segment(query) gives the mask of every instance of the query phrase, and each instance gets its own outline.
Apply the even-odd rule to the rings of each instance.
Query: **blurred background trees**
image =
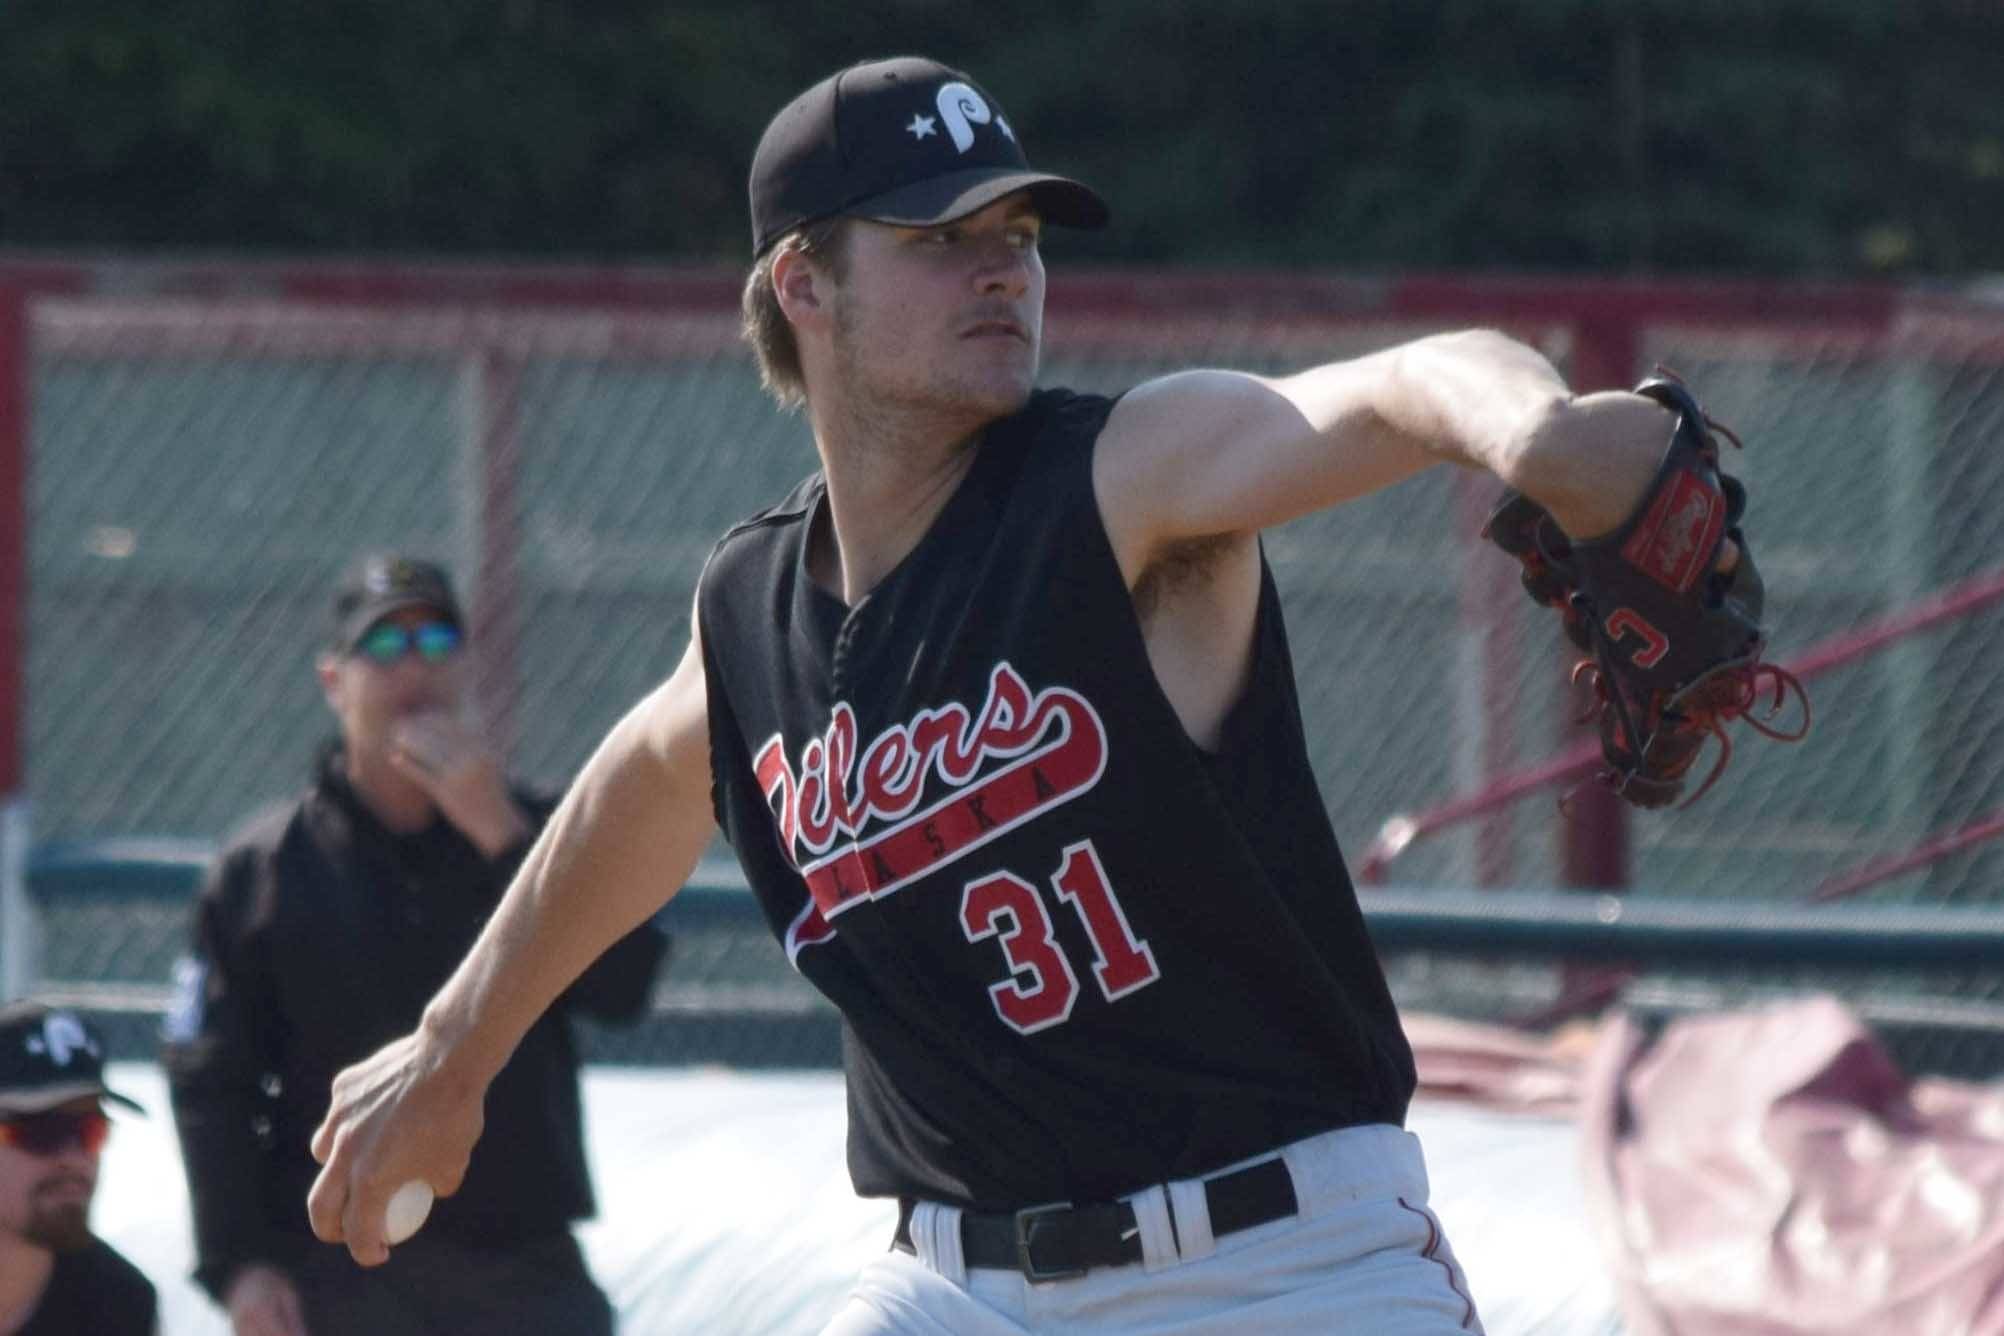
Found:
[[[348,0],[322,5],[225,0],[13,0],[0,7],[0,246],[555,256],[738,263],[746,257],[743,176],[763,122],[793,91],[851,59],[918,50],[966,67],[1003,102],[1039,164],[1084,175],[1115,202],[1115,230],[1065,247],[1066,257],[1110,262],[1858,276],[2004,272],[2004,7],[1991,0],[1099,0],[981,6],[932,0],[880,0],[872,8],[782,0]]]

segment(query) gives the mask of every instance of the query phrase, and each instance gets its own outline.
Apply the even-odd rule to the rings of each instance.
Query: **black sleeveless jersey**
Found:
[[[1403,1120],[1415,1072],[1307,759],[1278,597],[1264,561],[1252,677],[1215,754],[1193,744],[1158,685],[1094,497],[1090,457],[1111,401],[1049,390],[989,429],[966,476],[917,547],[852,610],[809,578],[808,537],[826,496],[819,474],[719,541],[698,592],[717,815],[793,964],[843,1012],[851,1174],[859,1194],[921,1197],[987,1210],[1108,1198],[1231,1162],[1330,1127]]]

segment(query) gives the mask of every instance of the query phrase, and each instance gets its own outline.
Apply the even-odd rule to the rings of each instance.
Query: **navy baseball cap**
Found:
[[[23,1000],[0,1007],[0,1116],[42,1113],[79,1098],[95,1096],[143,1113],[137,1103],[106,1088],[103,1078],[104,1046],[99,1034],[74,1011]]]
[[[463,616],[446,569],[433,562],[395,554],[373,553],[361,557],[342,577],[335,591],[332,610],[331,646],[342,653],[353,649],[369,629],[384,616],[406,608],[419,607],[433,610],[456,626],[463,626]]]
[[[815,84],[778,112],[763,134],[751,168],[749,190],[755,257],[761,256],[785,234],[805,224],[840,215],[911,226],[929,226],[964,217],[1015,191],[1027,189],[1046,222],[1082,228],[1103,228],[1110,214],[1101,197],[1079,181],[1033,170],[1001,106],[963,73],[923,57],[902,57],[855,64]]]

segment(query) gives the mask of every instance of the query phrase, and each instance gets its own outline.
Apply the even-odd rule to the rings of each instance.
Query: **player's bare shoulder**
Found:
[[[1250,526],[1218,522],[1218,512],[1210,501],[1218,492],[1234,443],[1270,429],[1287,407],[1258,377],[1228,370],[1198,369],[1174,373],[1136,386],[1115,404],[1094,448],[1093,481],[1100,512],[1129,588],[1138,590],[1153,570],[1167,560],[1181,581],[1233,548],[1235,537],[1250,538]]]

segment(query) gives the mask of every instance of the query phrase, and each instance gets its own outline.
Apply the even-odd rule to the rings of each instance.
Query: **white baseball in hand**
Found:
[[[389,1200],[385,1213],[384,1238],[386,1244],[394,1246],[403,1243],[416,1233],[426,1220],[434,1201],[434,1191],[428,1183],[420,1180],[411,1180],[401,1185]]]

